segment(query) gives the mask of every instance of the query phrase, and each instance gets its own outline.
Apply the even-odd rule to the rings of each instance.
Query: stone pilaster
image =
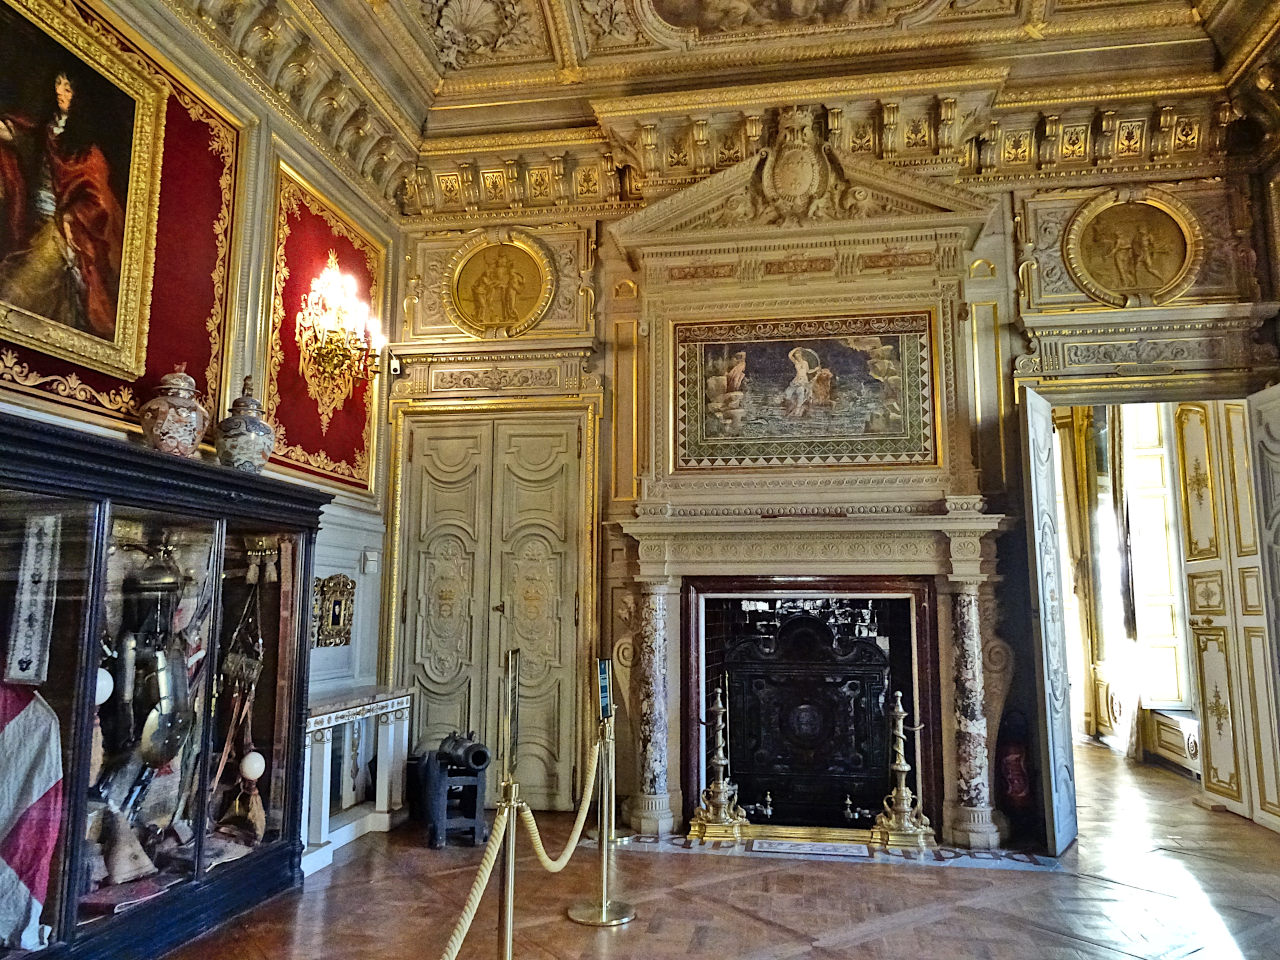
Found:
[[[631,810],[632,827],[642,834],[666,835],[673,830],[674,821],[668,784],[667,638],[668,630],[668,586],[664,583],[645,582],[643,587],[634,671],[635,683],[635,702],[639,768],[639,793],[632,799]]]
[[[974,849],[990,849],[999,846],[999,831],[993,820],[991,794],[983,642],[979,596],[980,587],[989,578],[992,544],[981,532],[958,532],[950,535],[952,595],[951,599],[954,675],[956,801],[949,810],[947,835],[950,843]],[[952,514],[977,513],[983,509],[982,501],[966,498],[949,498],[948,505]]]

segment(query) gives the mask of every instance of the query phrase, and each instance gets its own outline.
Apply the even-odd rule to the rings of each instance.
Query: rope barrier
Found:
[[[484,851],[478,872],[472,886],[461,915],[448,941],[441,960],[456,960],[459,952],[472,923],[499,852],[504,834],[508,824],[508,808],[499,806],[496,813],[489,840]]]
[[[534,815],[526,803],[520,802],[519,807],[520,817],[529,832],[531,842],[540,863],[548,872],[557,873],[563,870],[569,863],[578,845],[592,797],[592,791],[584,790],[572,831],[564,850],[558,858],[552,860],[546,852]],[[600,744],[598,741],[592,748],[585,777],[583,784],[594,784],[600,751]]]

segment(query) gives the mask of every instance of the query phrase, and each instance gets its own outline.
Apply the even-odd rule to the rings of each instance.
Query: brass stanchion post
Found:
[[[595,926],[617,926],[631,921],[636,915],[634,907],[627,902],[610,899],[610,884],[614,844],[608,839],[613,837],[615,796],[614,744],[613,719],[611,705],[611,675],[609,661],[600,661],[601,705],[601,718],[598,731],[600,756],[598,767],[598,840],[600,873],[600,901],[585,901],[574,904],[567,911],[569,919],[580,924]]]
[[[508,814],[508,827],[503,841],[500,904],[499,960],[513,960],[514,909],[517,825],[519,800],[519,784],[515,781],[516,760],[515,753],[518,742],[518,723],[520,656],[519,648],[508,652],[505,676],[505,688],[502,706],[501,731],[503,749],[501,806]]]

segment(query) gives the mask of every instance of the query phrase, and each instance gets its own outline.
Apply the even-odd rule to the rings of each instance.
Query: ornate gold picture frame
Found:
[[[343,574],[337,574],[324,578],[316,578],[314,585],[313,620],[316,647],[338,647],[350,645],[352,638],[352,628],[354,616],[355,580]]]
[[[454,254],[445,271],[442,292],[445,314],[452,323],[473,336],[485,339],[517,337],[536,326],[546,315],[556,295],[557,273],[555,265],[543,245],[531,235],[517,230],[477,234]]]
[[[932,467],[938,464],[937,386],[932,313],[927,310],[888,314],[791,320],[677,322],[674,326],[674,466],[676,470],[788,468],[799,466],[857,466]]]
[[[1204,236],[1198,220],[1191,208],[1170,193],[1154,188],[1125,188],[1110,189],[1083,204],[1071,218],[1064,236],[1065,263],[1073,279],[1091,298],[1115,308],[1160,305],[1173,301],[1195,283],[1204,255]]]
[[[135,57],[127,56],[106,32],[80,19],[73,6],[37,0],[0,0],[0,189],[0,338],[127,380],[137,379],[145,370],[166,103],[168,85]]]

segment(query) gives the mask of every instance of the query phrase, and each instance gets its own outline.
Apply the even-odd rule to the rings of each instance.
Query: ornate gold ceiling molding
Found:
[[[1280,0],[1266,0],[1264,9],[1249,12],[1251,27],[1241,40],[1229,51],[1225,52],[1226,59],[1221,72],[1224,83],[1229,86],[1238,82],[1263,54],[1266,49],[1280,34]]]
[[[494,153],[502,154],[512,151],[546,149],[561,149],[581,145],[607,145],[607,139],[600,129],[593,127],[583,127],[552,130],[541,130],[525,132],[457,136],[422,139],[419,154],[423,160],[457,154]]]
[[[549,208],[511,208],[439,213],[426,212],[405,217],[405,225],[415,229],[424,228],[430,230],[465,230],[489,226],[517,225],[542,226],[593,221],[614,221],[646,208],[644,201],[584,202]]]
[[[1012,188],[1040,187],[1047,188],[1085,185],[1101,186],[1160,178],[1176,177],[1185,178],[1209,178],[1225,176],[1234,173],[1249,173],[1253,166],[1219,159],[1194,163],[1178,162],[1129,164],[1099,167],[1040,169],[1030,168],[1015,172],[999,171],[992,173],[963,172],[956,181],[974,192],[1004,192]]]
[[[994,93],[1006,80],[1010,68],[1001,67],[952,67],[933,70],[909,71],[726,87],[608,99],[592,100],[592,110],[603,125],[615,120],[677,116],[689,113],[691,109],[699,111],[758,109],[780,105],[870,98],[894,94],[952,92],[989,89]]]
[[[1166,100],[1177,98],[1226,96],[1226,89],[1221,77],[1212,73],[1176,76],[1146,77],[1115,81],[1090,81],[1087,77],[1071,84],[1059,84],[1002,88],[996,98],[996,109],[1031,108],[1072,105],[1092,100],[1101,101]]]
[[[409,25],[412,21],[400,0],[350,0],[359,4],[362,10],[369,10],[391,42],[399,55],[419,73],[425,85],[435,94],[443,81],[444,72],[442,67],[432,55],[428,44],[424,43],[425,38]]]
[[[309,0],[298,0],[301,6],[272,3],[262,7],[226,0],[163,0],[168,8],[198,35],[287,122],[380,205],[387,206],[413,167],[418,125],[395,106],[345,43],[339,49],[330,45],[336,34]]]
[[[967,25],[956,28],[939,28],[934,32],[891,30],[843,41],[835,40],[829,35],[739,38],[734,46],[699,44],[696,49],[663,55],[633,48],[599,49],[582,63],[580,76],[570,78],[585,85],[634,81],[657,77],[692,77],[747,67],[763,68],[794,63],[834,62],[854,58],[908,52],[924,55],[946,48],[1005,47],[1005,56],[1028,52],[1027,41],[1060,41],[1128,33],[1143,36],[1148,44],[1159,31],[1178,31],[1183,38],[1202,37],[1194,10],[1182,3],[1157,3],[1122,11],[1094,10],[1071,14],[1043,23],[977,28]],[[480,72],[463,71],[446,79],[440,97],[455,100],[551,83],[560,84],[568,78],[528,67]]]

